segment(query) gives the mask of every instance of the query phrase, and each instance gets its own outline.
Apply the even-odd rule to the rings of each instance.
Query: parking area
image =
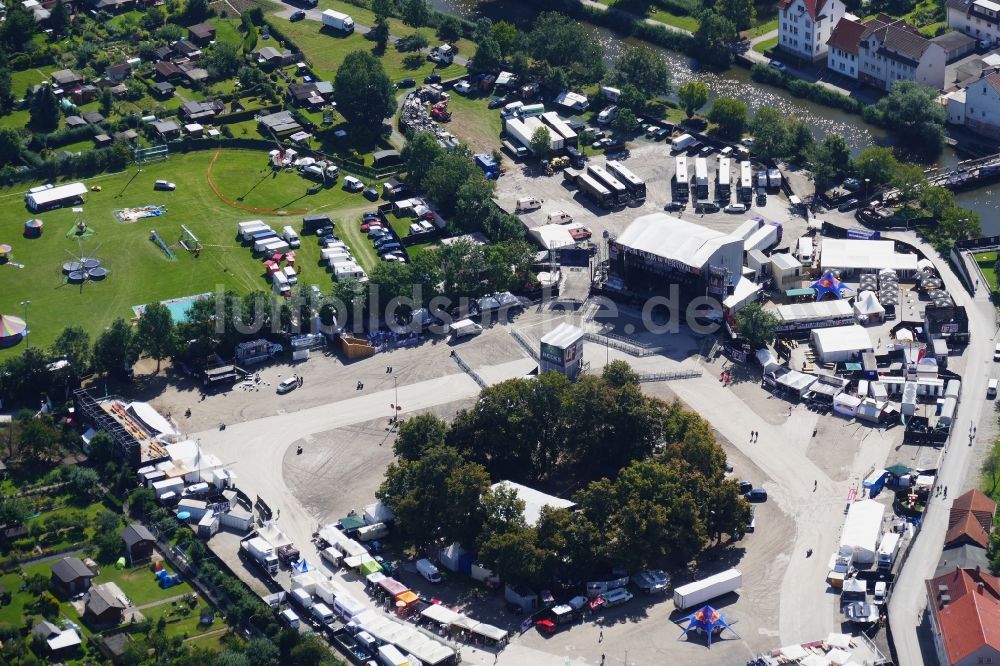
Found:
[[[610,210],[600,208],[575,186],[567,182],[560,170],[548,177],[542,168],[532,164],[519,163],[497,181],[497,199],[503,208],[513,211],[519,198],[535,197],[543,201],[540,208],[520,215],[529,229],[544,225],[549,214],[559,211],[567,213],[575,223],[583,224],[593,232],[592,242],[601,245],[604,234],[619,235],[636,217],[655,212],[662,212],[666,204],[671,201],[671,180],[675,173],[675,162],[668,143],[639,139],[625,158],[617,156],[620,161],[646,184],[647,195],[644,202]],[[725,233],[734,230],[748,217],[755,216],[782,223],[783,239],[778,247],[787,247],[790,241],[805,233],[806,219],[794,210],[785,195],[771,193],[764,207],[753,207],[745,214],[733,214],[722,212],[701,214],[693,212],[692,207],[669,214]],[[714,201],[718,154],[707,157],[710,197]],[[607,161],[604,156],[592,155],[587,164],[603,166]],[[695,158],[689,158],[689,170],[693,175]],[[734,173],[738,173],[736,160],[732,160]]]

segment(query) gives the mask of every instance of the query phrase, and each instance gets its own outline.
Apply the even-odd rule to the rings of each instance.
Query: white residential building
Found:
[[[948,26],[983,42],[984,46],[992,47],[1000,44],[1000,3],[990,0],[946,0]]]
[[[953,92],[945,96],[948,123],[963,125],[968,129],[979,134],[1000,140],[1000,71],[992,70],[964,89]]]
[[[827,52],[827,43],[834,28],[845,12],[845,7],[841,0],[780,0],[778,5],[779,13],[779,47],[796,56],[813,61],[821,59]]]
[[[859,64],[859,43],[865,32],[866,26],[855,16],[851,14],[845,14],[836,25],[828,41],[827,68],[857,81]]]
[[[945,66],[949,56],[940,38],[928,39],[903,20],[882,14],[862,24],[855,16],[847,15],[838,22],[828,42],[828,69],[883,90],[890,90],[896,81],[909,80],[940,90],[944,87]]]

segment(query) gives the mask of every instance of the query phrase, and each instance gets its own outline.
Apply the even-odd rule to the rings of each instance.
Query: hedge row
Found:
[[[595,25],[608,28],[626,37],[632,36],[660,47],[698,57],[694,38],[686,33],[670,30],[660,25],[652,25],[627,14],[619,12],[598,9],[580,4],[577,0],[540,0],[548,8]]]
[[[782,88],[789,91],[792,95],[851,113],[861,114],[865,105],[858,100],[815,83],[811,83],[788,75],[773,68],[756,62],[751,68],[751,75],[754,81]]]

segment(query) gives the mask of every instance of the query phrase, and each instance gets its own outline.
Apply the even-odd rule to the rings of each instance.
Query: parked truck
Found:
[[[241,553],[254,562],[269,575],[273,576],[278,573],[279,565],[279,560],[270,543],[260,537],[252,537],[252,538],[242,541],[240,545]]]
[[[877,568],[884,571],[891,570],[900,545],[900,534],[895,532],[886,532],[882,537],[877,553]]]
[[[353,33],[355,27],[353,19],[350,15],[329,9],[322,11],[322,21],[323,25],[348,34]]]
[[[736,569],[730,569],[709,577],[674,589],[674,604],[677,609],[682,610],[699,605],[721,596],[736,591],[742,584],[742,573]]]

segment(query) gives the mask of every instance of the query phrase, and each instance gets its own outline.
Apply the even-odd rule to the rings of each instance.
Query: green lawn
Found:
[[[53,66],[41,66],[43,67],[32,68],[24,70],[11,72],[11,76],[12,90],[15,96],[20,97],[24,94],[29,86],[37,85],[49,80],[50,74],[60,68]]]
[[[315,21],[306,20],[294,23],[286,22],[279,25],[280,30],[296,43],[311,63],[317,74],[323,78],[332,80],[338,68],[348,53],[359,50],[372,52],[374,44],[358,32],[345,36],[320,31],[322,25]],[[424,58],[419,68],[407,69],[402,63],[407,54],[398,51],[390,45],[381,57],[384,69],[393,82],[406,78],[414,78],[418,81],[435,70],[434,63]],[[465,73],[465,68],[454,64],[436,71],[444,78],[458,76]]]
[[[758,43],[753,46],[753,50],[759,53],[764,53],[772,49],[777,46],[779,39],[776,35],[775,37]]]
[[[361,219],[361,213],[368,209],[374,209],[374,203],[370,206],[356,209],[349,214],[347,213],[337,217],[335,221],[335,234],[352,248],[352,254],[366,273],[370,273],[380,261],[378,256],[374,249],[372,241],[368,239],[366,234],[360,231]]]
[[[19,573],[12,573],[0,577],[0,583],[11,596],[11,603],[0,608],[0,624],[9,624],[20,625],[27,612],[26,608],[34,599],[26,592],[18,592],[23,580]]]
[[[489,152],[498,148],[500,135],[502,127],[502,119],[498,109],[488,109],[487,104],[489,97],[466,97],[456,93],[451,95],[449,102],[449,108],[453,115],[447,129],[463,140],[475,151]]]
[[[998,277],[994,269],[994,265],[997,259],[997,251],[978,253],[974,255],[976,261],[980,269],[987,281],[993,291],[997,291],[998,287]]]
[[[373,11],[340,1],[328,0],[320,0],[317,9],[330,9],[349,14],[359,24],[370,27],[375,24],[375,17]],[[407,36],[416,32],[425,36],[432,47],[440,43],[436,36],[434,28],[424,27],[416,29],[403,23],[400,19],[390,18],[388,22],[391,35],[402,37]],[[462,37],[453,45],[458,48],[459,53],[467,57],[471,57],[475,51],[476,44]]]
[[[278,230],[287,223],[298,229],[302,214],[266,215],[230,207],[217,196],[207,184],[206,175],[213,151],[172,155],[167,161],[144,166],[141,173],[126,187],[136,168],[125,174],[105,175],[86,181],[90,185],[100,185],[103,191],[88,193],[84,219],[96,233],[80,242],[71,234],[77,214],[66,208],[40,214],[46,226],[42,239],[28,240],[21,237],[23,221],[33,216],[24,207],[23,194],[28,185],[0,189],[0,238],[13,246],[13,262],[24,266],[2,265],[5,286],[0,291],[0,312],[22,314],[21,301],[31,300],[29,319],[33,345],[48,346],[69,323],[81,324],[94,338],[117,317],[132,318],[131,305],[228,288],[243,292],[268,289],[260,261],[234,240],[236,222],[261,218]],[[213,179],[225,196],[249,206],[324,212],[340,220],[340,215],[355,216],[373,207],[358,194],[347,194],[338,185],[311,195],[306,192],[313,184],[288,171],[272,176],[263,151],[224,150],[213,169]],[[111,273],[105,281],[77,286],[66,285],[59,267],[81,251],[101,258]],[[330,288],[331,276],[318,266],[319,248],[309,236],[298,253],[301,284],[317,284],[325,291]],[[164,204],[169,212],[162,216],[129,224],[118,223],[111,213],[117,208]],[[177,247],[181,223],[193,231],[206,247],[198,259]],[[177,258],[173,262],[148,237],[154,228],[167,243],[173,245]],[[371,247],[359,235],[344,234],[345,240],[363,259]],[[156,179],[169,179],[177,184],[176,192],[153,192],[152,185]],[[21,352],[23,344],[0,352],[0,357]]]
[[[700,24],[696,17],[688,15],[681,15],[672,13],[662,9],[658,9],[653,11],[649,14],[649,18],[693,33],[697,30]]]
[[[28,110],[19,110],[0,117],[0,127],[8,127],[16,129],[23,129],[29,121],[30,115]]]
[[[229,43],[238,47],[242,45],[243,36],[238,27],[239,23],[235,20],[216,17],[207,21],[216,28],[216,42],[221,43]]]
[[[766,22],[762,23],[755,26],[748,31],[749,36],[756,37],[767,33],[773,30],[777,30],[779,26],[779,21],[776,17]]]
[[[120,570],[111,565],[106,565],[100,568],[100,573],[94,580],[94,584],[112,582],[116,583],[129,598],[135,607],[152,603],[180,595],[189,594],[195,590],[185,581],[180,584],[167,589],[162,589],[152,571],[147,567]],[[173,570],[168,565],[167,570]]]

